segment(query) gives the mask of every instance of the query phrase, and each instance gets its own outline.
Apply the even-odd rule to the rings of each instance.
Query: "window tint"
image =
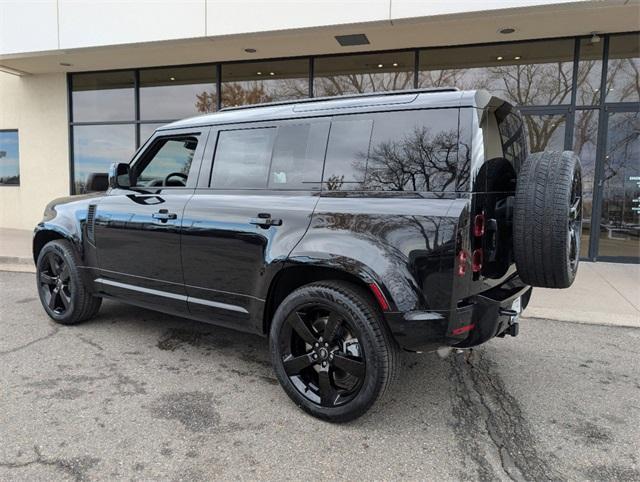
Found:
[[[324,189],[335,190],[361,189],[365,177],[366,165],[373,122],[370,118],[360,115],[332,121],[326,156],[323,179]]]
[[[223,131],[219,133],[212,173],[211,187],[232,189],[237,188],[266,188],[271,154],[276,128],[263,128]]]
[[[363,187],[368,190],[415,191],[431,191],[438,192],[455,190],[458,167],[458,109],[441,109],[439,110],[423,110],[375,114],[373,132],[369,152],[366,180]]]
[[[136,185],[149,187],[154,186],[175,186],[180,187],[186,185],[188,175],[198,141],[195,137],[181,137],[183,138],[164,139],[153,145],[151,149],[155,152],[152,156],[137,173]]]
[[[329,122],[319,122],[311,124],[284,125],[279,127],[274,147],[269,178],[269,187],[273,189],[319,189],[322,175],[322,166],[324,157],[329,126]]]

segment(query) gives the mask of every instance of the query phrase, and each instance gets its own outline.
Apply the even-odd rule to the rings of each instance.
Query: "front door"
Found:
[[[267,288],[272,277],[304,234],[309,225],[321,186],[322,168],[329,128],[328,120],[314,119],[225,128],[211,132],[198,187],[186,207],[183,222],[182,253],[186,290],[191,314],[200,319],[248,331],[260,332]]]
[[[95,240],[97,251],[99,274],[97,284],[101,292],[108,295],[125,298],[131,302],[181,314],[188,313],[180,253],[180,227],[185,206],[193,193],[205,139],[201,132],[172,131],[168,133],[158,133],[146,144],[146,148],[133,160],[131,168],[131,187],[127,189],[113,189],[97,206],[95,221]]]

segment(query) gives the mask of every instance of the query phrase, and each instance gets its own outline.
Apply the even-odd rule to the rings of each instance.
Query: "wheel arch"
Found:
[[[46,244],[54,240],[61,239],[69,241],[73,248],[77,250],[78,247],[71,234],[57,226],[38,226],[35,231],[32,246],[34,263],[37,263],[40,252]]]
[[[282,301],[292,292],[296,289],[307,284],[319,281],[338,280],[349,282],[364,289],[374,304],[383,311],[393,311],[395,306],[388,292],[383,285],[367,272],[352,265],[350,269],[341,268],[320,263],[307,264],[291,263],[282,268],[271,281],[266,298],[263,319],[263,333],[268,334],[274,313]],[[385,301],[388,306],[383,310]],[[378,299],[381,294],[382,300]]]

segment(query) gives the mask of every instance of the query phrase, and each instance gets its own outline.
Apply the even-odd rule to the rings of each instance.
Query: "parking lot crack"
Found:
[[[494,459],[496,454],[500,465],[494,468],[501,471],[503,475],[514,481],[531,480],[557,480],[562,478],[553,471],[545,458],[538,454],[535,445],[535,439],[519,403],[507,390],[494,365],[483,352],[477,352],[466,363],[460,356],[452,359],[453,372],[458,374],[457,378],[463,385],[458,391],[466,392],[468,399],[474,402],[473,413],[480,416],[492,447],[487,444],[484,448],[494,453],[494,457],[484,455],[489,460]]]
[[[77,482],[88,480],[87,471],[96,465],[101,459],[89,456],[75,457],[70,459],[54,458],[48,458],[44,456],[38,446],[34,446],[33,450],[37,456],[33,459],[23,462],[0,461],[0,467],[4,467],[10,469],[18,469],[28,467],[34,465],[38,465],[49,466],[64,472],[71,477]]]
[[[30,341],[8,350],[0,351],[0,356],[6,355],[20,351],[33,345],[39,343],[55,336],[59,331],[59,327],[54,326],[51,332],[44,336]]]

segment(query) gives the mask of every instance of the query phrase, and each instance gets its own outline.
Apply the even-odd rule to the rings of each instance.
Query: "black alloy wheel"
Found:
[[[323,407],[335,407],[347,403],[354,398],[362,386],[366,369],[366,362],[355,330],[342,314],[326,306],[311,304],[299,308],[290,313],[286,320],[287,326],[280,333],[281,358],[285,371],[291,382],[304,398]]]
[[[569,215],[569,250],[568,257],[571,270],[576,271],[580,254],[580,247],[582,228],[582,190],[581,173],[579,170],[574,176],[571,191]]]
[[[381,313],[370,293],[362,287],[343,281],[332,280],[312,283],[296,289],[283,300],[274,314],[270,330],[270,349],[272,362],[276,376],[287,395],[301,408],[315,417],[332,422],[347,422],[364,414],[385,392],[396,378],[399,366],[398,349],[386,326]]]
[[[71,279],[69,266],[61,255],[53,251],[49,251],[46,255],[43,260],[42,266],[38,274],[38,278],[43,300],[52,312],[59,316],[64,316],[72,307]]]
[[[78,323],[94,317],[98,312],[103,298],[94,296],[84,284],[79,268],[79,256],[70,243],[66,240],[58,239],[46,244],[39,253],[36,265],[36,278],[39,297],[45,311],[55,322],[68,325]]]

